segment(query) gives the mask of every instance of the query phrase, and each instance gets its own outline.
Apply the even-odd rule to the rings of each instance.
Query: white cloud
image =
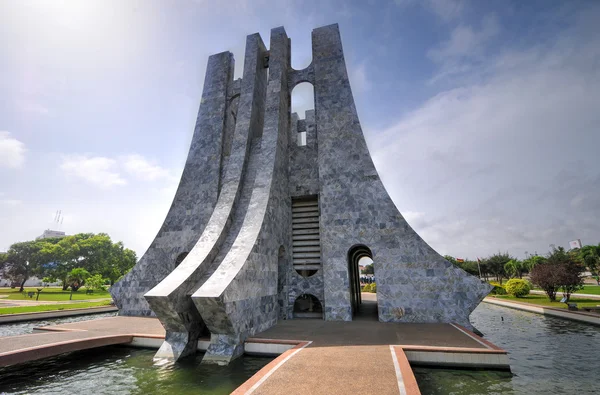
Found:
[[[368,75],[367,71],[366,62],[364,62],[352,68],[349,77],[351,85],[354,94],[361,93],[367,91],[371,88],[371,83],[368,79],[367,75]]]
[[[522,255],[524,250],[545,252],[549,243],[560,245],[575,237],[596,243],[600,238],[600,223],[589,218],[597,218],[600,207],[597,197],[600,192],[600,157],[597,153],[600,140],[597,105],[600,101],[600,70],[592,65],[600,64],[600,37],[584,33],[595,24],[594,14],[581,19],[546,42],[521,50],[498,51],[472,70],[473,77],[437,94],[386,130],[376,133],[370,147],[384,183],[400,210],[410,209],[405,215],[409,223],[439,252],[471,257],[506,250]],[[439,52],[440,59],[445,55],[461,59],[494,34],[495,29],[488,27],[473,35],[455,35]],[[461,67],[465,62],[457,61],[456,66]]]
[[[12,207],[21,205],[23,203],[21,200],[13,199],[0,199],[0,205],[3,206],[7,206]]]
[[[468,58],[480,55],[483,50],[486,43],[500,32],[500,27],[497,19],[495,15],[490,15],[482,20],[481,28],[478,31],[471,26],[459,25],[452,32],[449,39],[438,47],[429,51],[428,56],[436,62],[441,63],[458,58]]]
[[[464,0],[394,0],[396,4],[401,7],[406,7],[416,5],[422,6],[426,9],[438,16],[442,20],[447,22],[460,17],[464,9],[465,4]]]
[[[21,167],[24,163],[26,149],[24,143],[10,136],[10,133],[6,131],[0,131],[0,167],[15,168]]]
[[[449,21],[457,18],[461,15],[464,8],[465,2],[462,0],[427,0],[426,3],[430,10],[432,11],[439,17],[445,21]]]
[[[490,41],[500,33],[501,28],[496,16],[492,14],[485,17],[482,21],[480,29],[465,25],[460,25],[453,29],[449,39],[438,46],[429,50],[427,54],[430,59],[440,65],[440,69],[437,73],[429,82],[432,83],[447,77],[471,73],[474,67],[480,67],[482,62],[486,61],[486,50]]]
[[[142,156],[137,154],[132,154],[123,158],[123,167],[129,174],[139,179],[146,181],[153,181],[170,177],[169,171],[157,165],[152,164]]]
[[[21,111],[38,115],[42,115],[45,116],[51,114],[49,109],[33,100],[17,100],[16,103],[17,108]]]
[[[64,157],[60,167],[66,174],[84,181],[100,188],[109,188],[115,186],[123,185],[127,184],[126,180],[122,177],[118,170],[117,161],[106,157],[81,155],[73,155]]]
[[[166,180],[172,183],[175,179],[172,175],[170,171],[152,163],[141,155],[137,154],[129,154],[131,155],[122,156],[115,159],[101,156],[81,155],[70,155],[63,157],[60,167],[67,175],[83,180],[91,185],[102,188],[109,188],[128,184],[128,180],[134,180],[149,181]],[[129,175],[128,179],[125,175]]]

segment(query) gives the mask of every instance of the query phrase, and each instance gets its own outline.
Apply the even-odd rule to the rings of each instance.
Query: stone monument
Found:
[[[210,334],[210,344],[202,362],[226,363],[243,353],[244,339],[275,325],[278,319],[313,318],[350,321],[361,304],[358,262],[363,257],[373,258],[375,272],[379,321],[387,322],[455,322],[469,327],[469,315],[491,288],[447,261],[418,236],[401,215],[387,193],[372,162],[357,115],[346,68],[338,24],[312,30],[312,63],[304,70],[293,70],[290,61],[290,41],[283,27],[272,29],[268,50],[258,33],[247,36],[243,77],[234,81],[234,58],[229,51],[210,56],[196,126],[182,177],[171,207],[154,241],[132,271],[110,289],[121,315],[156,316],[166,329],[166,339],[155,357],[176,359],[196,352],[198,337]],[[290,91],[301,82],[310,82],[314,88],[315,110],[307,111],[303,120],[290,111]]]

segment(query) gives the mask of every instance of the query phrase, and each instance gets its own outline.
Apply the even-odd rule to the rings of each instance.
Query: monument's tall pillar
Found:
[[[249,192],[247,209],[238,217],[243,220],[227,253],[219,263],[219,268],[192,294],[192,299],[211,333],[211,342],[201,363],[228,363],[243,353],[245,339],[274,325],[277,321],[279,309],[278,298],[278,274],[279,260],[289,247],[290,211],[288,189],[288,148],[289,108],[290,102],[287,77],[290,59],[289,52],[289,40],[283,27],[272,29],[268,64],[269,73],[264,111],[264,126],[257,155],[252,157],[250,167],[254,168],[255,174],[252,183],[246,182],[245,188]]]
[[[229,154],[225,161],[218,200],[212,215],[201,236],[181,264],[156,286],[145,294],[146,299],[167,331],[165,341],[157,353],[155,358],[177,359],[196,352],[198,336],[210,319],[198,312],[190,296],[207,281],[224,261],[230,249],[234,249],[234,242],[240,231],[248,205],[248,195],[252,190],[256,169],[255,162],[257,141],[262,133],[267,73],[264,63],[265,47],[259,35],[255,34],[247,36],[243,79],[240,85],[238,110],[234,133],[231,137]]]
[[[350,320],[360,303],[360,291],[357,276],[357,260],[366,256],[373,259],[377,286],[378,315],[380,321],[419,322],[454,322],[470,326],[468,316],[489,291],[489,286],[451,264],[433,250],[406,222],[387,193],[372,162],[360,125],[348,78],[338,25],[331,25],[313,30],[313,61],[315,84],[315,101],[320,191],[319,198],[321,212],[320,221],[321,243],[324,276],[325,320]]]
[[[212,214],[219,194],[223,138],[227,133],[226,128],[234,126],[226,124],[227,116],[231,111],[228,96],[233,89],[234,61],[233,56],[229,51],[209,56],[200,107],[188,156],[174,200],[161,228],[149,248],[130,272],[120,281],[111,287],[111,294],[122,315],[135,316],[149,316],[153,313],[143,295],[161,281],[180,264],[199,238]]]

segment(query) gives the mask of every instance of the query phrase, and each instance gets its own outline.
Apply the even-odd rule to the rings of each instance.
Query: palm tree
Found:
[[[582,247],[579,252],[579,255],[583,263],[592,273],[596,278],[598,285],[600,285],[600,280],[599,276],[600,268],[600,244],[596,245],[587,245]]]

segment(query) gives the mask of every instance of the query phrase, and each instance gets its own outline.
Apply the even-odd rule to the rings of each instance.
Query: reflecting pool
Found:
[[[112,394],[229,394],[273,359],[269,358],[243,356],[226,367],[213,365],[201,365],[202,354],[197,354],[195,358],[189,358],[176,364],[158,366],[153,364],[152,358],[156,350],[141,349],[115,346],[72,353],[62,356],[28,363],[0,369],[0,393],[13,394]]]
[[[413,367],[422,395],[433,394],[553,394],[600,394],[600,327],[516,310],[504,307],[483,303],[471,314],[471,323],[484,334],[486,339],[508,351],[513,375],[505,372],[440,369],[419,367]]]

